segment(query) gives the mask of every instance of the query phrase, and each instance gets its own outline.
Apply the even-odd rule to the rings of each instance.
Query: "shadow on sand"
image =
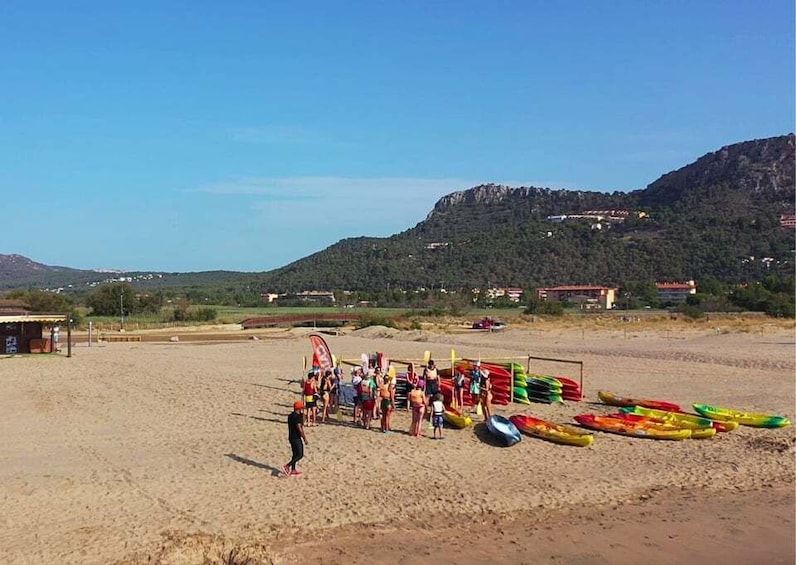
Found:
[[[253,460],[231,453],[227,453],[225,456],[237,462],[254,467],[260,469],[270,471],[272,477],[278,477],[282,475],[281,469],[262,463]]]
[[[501,441],[492,434],[488,429],[485,423],[479,423],[474,425],[473,430],[476,436],[479,440],[488,445],[496,447],[506,447],[505,443]]]
[[[286,420],[279,420],[272,418],[266,418],[255,416],[238,413],[230,413],[231,415],[241,417],[250,418],[258,421],[275,423],[280,424],[286,424]]]

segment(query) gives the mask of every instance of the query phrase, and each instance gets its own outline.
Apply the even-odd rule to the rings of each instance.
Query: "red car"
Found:
[[[502,329],[506,327],[506,324],[503,322],[493,320],[491,317],[487,316],[480,320],[473,323],[472,325],[472,329],[478,329],[491,330],[493,331]]]

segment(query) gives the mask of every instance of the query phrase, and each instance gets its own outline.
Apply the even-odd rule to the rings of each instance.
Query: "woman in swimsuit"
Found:
[[[408,403],[412,410],[412,422],[410,430],[410,435],[414,437],[421,437],[421,428],[423,416],[425,409],[425,401],[423,389],[417,383],[412,391],[410,391],[408,398]]]
[[[374,369],[375,376],[373,378],[375,388],[378,388],[382,384],[383,376],[382,370],[378,365]],[[373,420],[381,418],[381,405],[377,401],[374,405],[372,416]]]
[[[486,421],[491,417],[491,406],[493,395],[491,381],[489,377],[489,372],[486,368],[481,371],[480,399],[483,409],[483,414]]]
[[[319,395],[323,402],[323,408],[321,420],[323,423],[327,423],[328,419],[330,399],[330,394],[332,378],[332,371],[327,369],[322,377],[320,382]]]

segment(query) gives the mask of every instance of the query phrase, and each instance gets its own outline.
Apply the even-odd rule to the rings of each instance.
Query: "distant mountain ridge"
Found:
[[[796,170],[794,134],[727,145],[661,177],[643,189],[630,192],[603,192],[485,184],[442,196],[423,221],[401,233],[386,238],[358,237],[341,240],[328,248],[272,271],[258,274],[221,271],[165,274],[156,280],[140,280],[134,285],[152,288],[236,284],[265,292],[295,292],[303,290],[370,290],[497,285],[527,287],[552,284],[618,284],[630,280],[696,280],[708,274],[727,282],[742,282],[774,272],[793,273],[794,232],[779,225],[779,215],[793,213],[796,196]],[[105,273],[42,265],[19,255],[0,255],[0,289],[57,287],[106,279]],[[617,213],[622,217],[604,218],[600,213]]]
[[[194,273],[132,272],[105,269],[99,270],[84,270],[65,267],[44,265],[19,254],[0,254],[0,290],[25,289],[55,289],[72,287],[74,290],[89,289],[104,282],[123,280],[139,288],[151,289],[164,288],[184,288],[244,281],[251,277],[251,273],[241,273],[229,271],[209,271]]]
[[[476,286],[491,284],[525,287],[544,284],[589,283],[620,283],[627,280],[682,280],[711,275],[726,281],[741,281],[766,274],[760,269],[793,270],[793,233],[779,226],[779,214],[793,212],[795,190],[794,134],[728,145],[666,175],[639,191],[606,193],[530,187],[511,187],[488,184],[442,196],[422,223],[390,238],[351,238],[258,278],[261,288],[274,291],[345,288],[364,289]],[[618,224],[581,221],[551,223],[548,216],[614,209],[647,212],[647,219],[633,216]],[[773,258],[762,267],[759,259]]]
[[[90,280],[98,275],[93,271],[88,271],[58,266],[50,266],[36,262],[24,256],[17,254],[0,254],[0,289],[33,287],[38,288],[46,285],[50,282],[71,281],[65,284],[74,284],[79,281]]]

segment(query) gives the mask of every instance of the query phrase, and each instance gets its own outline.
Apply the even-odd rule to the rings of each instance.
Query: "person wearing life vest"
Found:
[[[303,391],[304,395],[305,417],[305,424],[308,426],[312,426],[316,425],[317,409],[318,377],[320,374],[320,368],[316,368],[310,373],[304,383]]]

